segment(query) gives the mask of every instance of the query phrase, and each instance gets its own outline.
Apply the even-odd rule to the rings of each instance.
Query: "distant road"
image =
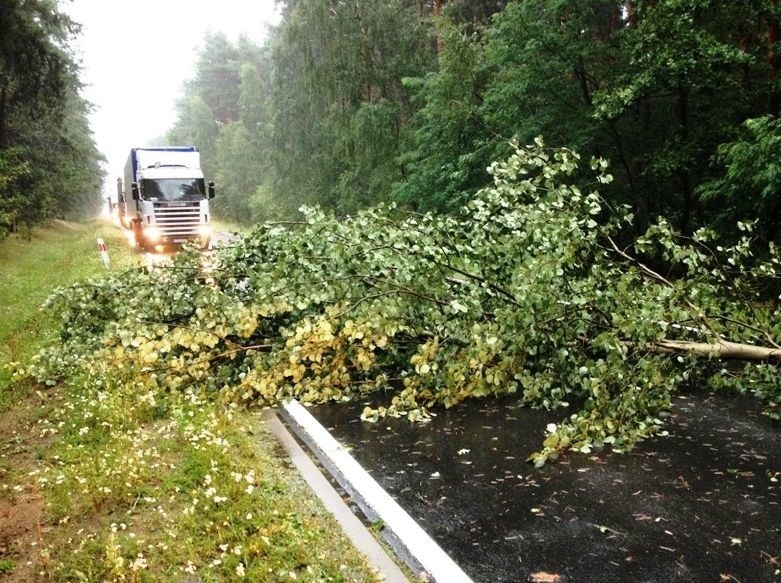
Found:
[[[229,244],[239,237],[235,234],[230,232],[223,231],[219,232],[213,232],[211,239],[212,246],[215,246]]]
[[[144,258],[145,265],[148,267],[158,266],[165,263],[171,258],[174,253],[170,248],[165,252],[157,252],[143,251],[142,254]],[[228,245],[239,238],[235,233],[224,231],[219,232],[214,232],[211,237],[210,249],[220,246]]]

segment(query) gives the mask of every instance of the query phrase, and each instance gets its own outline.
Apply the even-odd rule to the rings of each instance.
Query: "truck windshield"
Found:
[[[187,179],[178,178],[174,179],[145,179],[142,181],[143,191],[143,198],[146,200],[164,200],[168,201],[187,200],[199,200],[203,198],[205,194],[204,179]]]

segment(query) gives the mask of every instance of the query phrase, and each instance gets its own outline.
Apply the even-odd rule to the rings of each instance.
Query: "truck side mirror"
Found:
[[[138,183],[134,182],[131,185],[131,191],[133,200],[139,200],[140,197],[139,192],[139,188]]]
[[[211,199],[215,197],[215,186],[213,181],[208,182],[208,198]]]

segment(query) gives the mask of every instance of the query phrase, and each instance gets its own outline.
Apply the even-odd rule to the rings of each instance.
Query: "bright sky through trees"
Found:
[[[82,94],[96,106],[90,118],[98,147],[106,157],[108,174],[105,189],[110,189],[115,175],[123,165],[129,148],[148,144],[166,132],[176,120],[175,102],[181,95],[183,83],[192,76],[198,49],[206,32],[223,32],[234,41],[242,32],[257,43],[265,38],[267,26],[278,21],[273,0],[223,0],[216,2],[205,0],[137,0],[126,2],[98,0],[75,0],[61,5],[82,27],[82,32],[75,45],[83,62],[82,79],[86,86]]]

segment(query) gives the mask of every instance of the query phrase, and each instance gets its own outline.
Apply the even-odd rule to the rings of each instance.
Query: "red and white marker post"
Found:
[[[103,262],[104,266],[108,269],[110,265],[110,261],[108,253],[107,248],[102,238],[97,238],[97,244],[100,255]]]

